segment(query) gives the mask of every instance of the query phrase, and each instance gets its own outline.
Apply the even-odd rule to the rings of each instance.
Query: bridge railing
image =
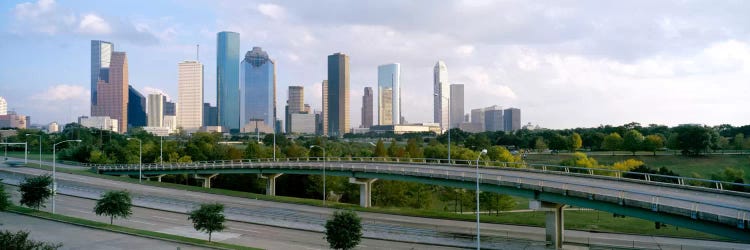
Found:
[[[565,174],[588,175],[607,178],[639,180],[650,182],[719,190],[727,192],[750,192],[750,184],[728,182],[724,181],[676,176],[598,168],[591,168],[519,162],[506,162],[479,160],[480,168],[508,168],[522,170],[530,170]],[[198,169],[209,169],[219,167],[244,167],[249,164],[260,163],[271,163],[280,164],[288,162],[346,162],[405,164],[433,166],[474,167],[477,162],[468,160],[421,158],[375,157],[297,157],[293,158],[274,158],[230,160],[203,161],[180,163],[148,163],[142,165],[143,170],[149,171],[153,170]],[[99,171],[118,171],[139,170],[139,164],[84,164]]]

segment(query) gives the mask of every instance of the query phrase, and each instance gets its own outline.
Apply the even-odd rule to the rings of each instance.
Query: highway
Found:
[[[245,221],[274,226],[310,230],[305,232],[314,234],[318,241],[322,243],[322,224],[330,215],[332,210],[318,207],[234,198],[225,196],[181,191],[177,193],[170,189],[152,187],[81,176],[57,173],[60,180],[60,193],[92,198],[97,198],[102,191],[113,189],[126,189],[134,194],[135,205],[178,212],[187,211],[201,202],[219,202],[226,205],[228,218],[238,221]],[[472,247],[474,223],[370,213],[359,213],[365,224],[365,235],[370,238],[420,242],[463,247]],[[676,239],[671,238],[594,233],[566,230],[566,242],[589,242],[597,244],[657,249],[686,249],[689,245],[693,249],[750,248],[750,245],[707,241]],[[487,224],[483,224],[483,246],[501,249],[511,246],[515,248],[530,248],[543,247],[543,228]],[[3,168],[9,172],[35,175],[49,173],[42,170],[26,168]],[[269,239],[265,236],[293,234],[284,232],[270,234],[262,237],[272,242],[292,242],[299,237],[288,239]],[[19,180],[21,176],[2,172],[1,178],[5,178],[8,183]],[[93,205],[85,209],[77,209],[88,212]],[[137,221],[152,221],[145,218]],[[370,245],[383,246],[379,243]],[[514,240],[507,237],[521,239]]]

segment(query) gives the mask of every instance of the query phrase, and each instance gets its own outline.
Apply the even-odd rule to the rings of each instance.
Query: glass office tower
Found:
[[[240,116],[239,109],[240,105],[239,96],[239,78],[240,56],[240,40],[239,33],[226,31],[217,33],[217,99],[218,119],[219,125],[231,130],[240,128]]]
[[[271,128],[274,128],[276,117],[276,98],[275,100],[276,88],[275,62],[269,58],[268,54],[259,47],[253,47],[253,49],[247,52],[240,66],[240,126],[243,126],[248,123],[254,121],[261,121]]]
[[[336,53],[328,56],[327,104],[328,104],[327,116],[328,124],[328,135],[331,136],[341,137],[348,132],[350,128],[349,109],[349,88],[350,84],[349,65],[349,57],[342,53]]]
[[[400,124],[400,64],[395,63],[378,66],[378,109],[379,125],[389,125]]]
[[[114,50],[113,44],[109,42],[97,40],[91,40],[91,79],[90,83],[91,103],[91,110],[94,110],[93,106],[97,105],[97,84],[99,80],[109,83],[109,71],[111,60],[111,55]]]

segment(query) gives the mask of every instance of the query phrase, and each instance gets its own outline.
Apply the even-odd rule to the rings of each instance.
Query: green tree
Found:
[[[256,142],[251,140],[246,147],[245,152],[245,157],[249,158],[250,159],[254,159],[267,158],[267,153],[264,146]]]
[[[580,134],[574,132],[570,137],[570,145],[569,147],[570,151],[574,152],[582,147],[583,143],[582,139],[580,135]]]
[[[52,190],[49,188],[52,183],[52,178],[48,175],[39,176],[30,178],[26,178],[19,186],[20,191],[22,196],[20,201],[20,205],[21,204],[34,209],[38,209],[44,207],[44,203],[47,199],[53,195]]]
[[[97,216],[105,215],[110,217],[110,224],[113,224],[113,220],[115,217],[122,218],[128,218],[132,213],[131,209],[132,205],[132,201],[130,195],[127,191],[109,191],[104,193],[96,203],[94,210]]]
[[[636,130],[628,130],[624,135],[622,147],[624,149],[631,152],[632,152],[633,156],[637,150],[641,149],[644,138],[642,134]]]
[[[0,211],[4,211],[12,204],[10,200],[10,196],[5,192],[5,185],[0,185]],[[2,179],[0,179],[0,183],[2,183]]]
[[[708,150],[712,145],[711,139],[712,139],[711,133],[711,129],[702,126],[690,125],[684,125],[673,128],[673,130],[676,134],[677,149],[681,150],[683,155],[698,155]]]
[[[520,158],[513,155],[504,147],[500,146],[493,146],[489,148],[487,152],[487,156],[493,161],[506,162],[519,162]]]
[[[739,150],[745,149],[746,141],[745,143],[745,138],[743,133],[739,133],[735,135],[735,136],[732,143],[734,147],[734,149]]]
[[[376,144],[374,154],[377,157],[386,157],[388,156],[383,141],[380,139],[379,139]]]
[[[538,151],[539,152],[541,152],[549,148],[543,137],[540,136],[535,139],[534,145],[534,149]]]
[[[602,148],[606,150],[613,151],[615,151],[621,149],[624,141],[622,137],[616,132],[614,132],[604,137],[602,144]]]
[[[397,157],[398,155],[399,147],[397,144],[397,143],[396,139],[392,139],[387,151],[388,151],[388,155],[392,157]]]
[[[650,135],[645,137],[643,144],[643,149],[649,151],[653,152],[654,155],[656,155],[656,151],[664,146],[663,138],[661,136],[657,135]]]
[[[421,149],[418,143],[416,138],[411,138],[407,140],[407,143],[406,150],[409,155],[410,158],[423,158],[423,154]]]
[[[341,211],[335,211],[332,219],[328,220],[325,225],[326,233],[326,239],[328,242],[331,249],[352,249],[357,246],[360,242],[363,234],[362,231],[361,219],[356,213],[350,210],[345,210]]]
[[[511,209],[516,206],[516,202],[511,196],[489,192],[480,192],[480,208],[486,210],[491,213],[493,210],[496,211],[496,215],[499,215],[499,212]]]
[[[23,231],[13,232],[6,230],[2,230],[4,231],[0,231],[0,249],[19,250],[53,250],[61,248],[63,244],[59,243],[55,244],[44,242],[35,241],[29,238],[29,232]]]
[[[194,228],[199,231],[209,233],[209,242],[211,242],[212,234],[214,232],[220,232],[226,228],[224,224],[225,220],[225,217],[223,213],[224,209],[224,204],[215,203],[213,204],[201,204],[199,208],[190,212],[188,219],[192,221]]]
[[[549,140],[549,148],[553,150],[564,150],[569,148],[569,144],[567,139],[563,136],[559,134],[555,133]]]

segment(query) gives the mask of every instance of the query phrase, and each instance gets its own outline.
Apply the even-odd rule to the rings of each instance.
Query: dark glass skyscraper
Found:
[[[128,115],[127,126],[130,127],[142,127],[147,126],[146,103],[146,98],[134,88],[130,84],[128,87],[128,98],[127,111]]]
[[[244,59],[241,64],[240,79],[240,117],[241,127],[249,122],[261,120],[270,128],[274,128],[276,117],[276,87],[275,62],[269,58],[268,54],[259,47],[254,47],[252,50],[247,52]]]
[[[328,98],[328,110],[326,119],[328,120],[328,135],[340,137],[346,133],[350,127],[349,106],[350,101],[349,94],[350,79],[349,72],[349,57],[341,53],[337,53],[328,56],[328,86],[327,90]]]
[[[219,125],[231,130],[240,128],[240,97],[239,89],[240,45],[240,38],[239,33],[226,31],[217,33],[217,99],[218,119]]]

